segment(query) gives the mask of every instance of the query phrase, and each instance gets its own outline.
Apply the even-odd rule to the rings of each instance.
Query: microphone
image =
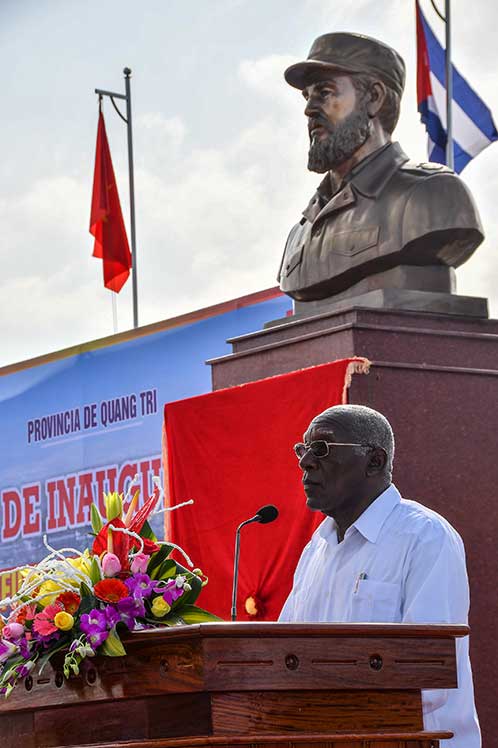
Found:
[[[265,524],[273,521],[277,518],[279,513],[277,508],[273,505],[266,505],[259,509],[253,520],[258,522],[262,524]]]
[[[240,549],[240,532],[242,527],[250,523],[257,522],[262,524],[266,524],[273,521],[277,518],[279,513],[277,508],[273,505],[265,505],[259,509],[257,513],[251,518],[241,523],[237,528],[235,541],[234,565],[232,595],[231,620],[236,621],[236,603],[238,579],[238,572]]]

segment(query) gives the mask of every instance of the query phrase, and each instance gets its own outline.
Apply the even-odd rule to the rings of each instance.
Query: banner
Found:
[[[204,360],[229,353],[226,338],[260,329],[266,321],[286,316],[291,300],[272,289],[172,320],[118,336],[118,340],[104,346],[98,342],[81,347],[80,352],[54,354],[53,360],[0,369],[0,569],[13,568],[24,563],[37,561],[47,553],[42,536],[55,548],[66,547],[83,548],[89,544],[89,515],[91,502],[102,502],[103,493],[109,491],[126,492],[131,480],[138,473],[142,501],[153,491],[152,476],[159,475],[162,479],[161,461],[162,412],[164,402],[209,391],[211,387],[211,372]],[[16,573],[3,576],[1,594],[3,598],[17,585]],[[163,515],[154,518],[154,531],[163,538]]]

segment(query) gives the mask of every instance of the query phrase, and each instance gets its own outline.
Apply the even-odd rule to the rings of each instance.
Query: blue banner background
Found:
[[[266,321],[285,316],[291,305],[287,297],[279,296],[274,298],[186,324],[39,365],[0,377],[0,529],[2,540],[0,547],[0,569],[12,568],[23,563],[37,561],[47,553],[41,537],[48,530],[48,542],[57,548],[70,546],[81,549],[90,544],[88,514],[89,483],[94,502],[101,487],[95,475],[102,466],[114,466],[119,470],[125,464],[142,460],[148,471],[148,481],[152,491],[150,458],[160,459],[163,412],[163,403],[211,391],[211,370],[204,363],[206,359],[230,353],[226,338],[260,329]],[[80,416],[80,428],[64,435],[47,437],[46,428],[50,420],[40,421],[45,417],[68,410],[73,417],[77,409]],[[138,411],[136,416],[105,425],[101,418],[119,398],[134,394]],[[94,403],[97,425],[84,429],[83,408]],[[163,521],[161,514],[153,520],[155,532],[163,537]],[[55,486],[57,477],[69,493],[65,503]],[[84,491],[83,482],[88,493],[79,513],[86,521],[77,523],[78,507]],[[53,527],[57,520],[64,523],[62,527]],[[150,412],[140,406],[148,402]],[[75,526],[69,526],[68,519],[74,519]],[[49,507],[49,492],[54,499]]]

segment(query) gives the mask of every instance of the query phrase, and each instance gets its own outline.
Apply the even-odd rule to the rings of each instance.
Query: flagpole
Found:
[[[117,304],[117,294],[111,290],[112,306],[113,326],[114,334],[118,334],[118,327]]]
[[[130,208],[130,221],[131,241],[132,263],[132,282],[133,304],[133,324],[134,328],[138,328],[138,294],[137,271],[137,259],[135,229],[135,211],[134,188],[134,170],[133,153],[132,130],[131,93],[130,79],[132,71],[126,66],[123,71],[125,79],[127,118],[128,152],[129,174]]]
[[[447,133],[446,156],[446,163],[449,168],[454,169],[454,160],[452,110],[453,90],[453,79],[451,57],[451,23],[450,0],[445,0],[445,26],[446,48],[446,105]]]

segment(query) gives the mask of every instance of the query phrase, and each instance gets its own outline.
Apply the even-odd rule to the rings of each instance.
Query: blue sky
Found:
[[[206,0],[187,3],[176,0],[3,0],[0,5],[0,60],[3,72],[2,109],[3,146],[0,167],[1,260],[0,319],[2,339],[0,366],[112,333],[111,294],[103,288],[100,262],[91,257],[92,241],[88,229],[97,118],[95,87],[123,91],[122,67],[131,66],[134,119],[140,320],[143,325],[273,285],[287,231],[300,215],[319,179],[306,171],[307,138],[301,96],[283,82],[282,72],[289,63],[305,58],[314,38],[324,32],[350,30],[374,36],[396,47],[407,63],[408,73],[400,123],[394,135],[414,161],[426,160],[425,135],[416,111],[415,80],[415,20],[412,0],[358,0],[353,5],[322,0]],[[458,292],[490,297],[492,316],[498,316],[498,222],[494,196],[498,187],[498,145],[485,150],[462,174],[479,206],[488,239],[458,274]],[[469,7],[463,0],[453,0],[454,62],[498,116],[496,29],[498,25],[498,5],[487,0]],[[129,218],[125,128],[108,103],[104,111],[126,222]],[[118,297],[119,330],[132,326],[130,282]],[[427,0],[423,0],[423,8],[440,38],[444,31]]]

